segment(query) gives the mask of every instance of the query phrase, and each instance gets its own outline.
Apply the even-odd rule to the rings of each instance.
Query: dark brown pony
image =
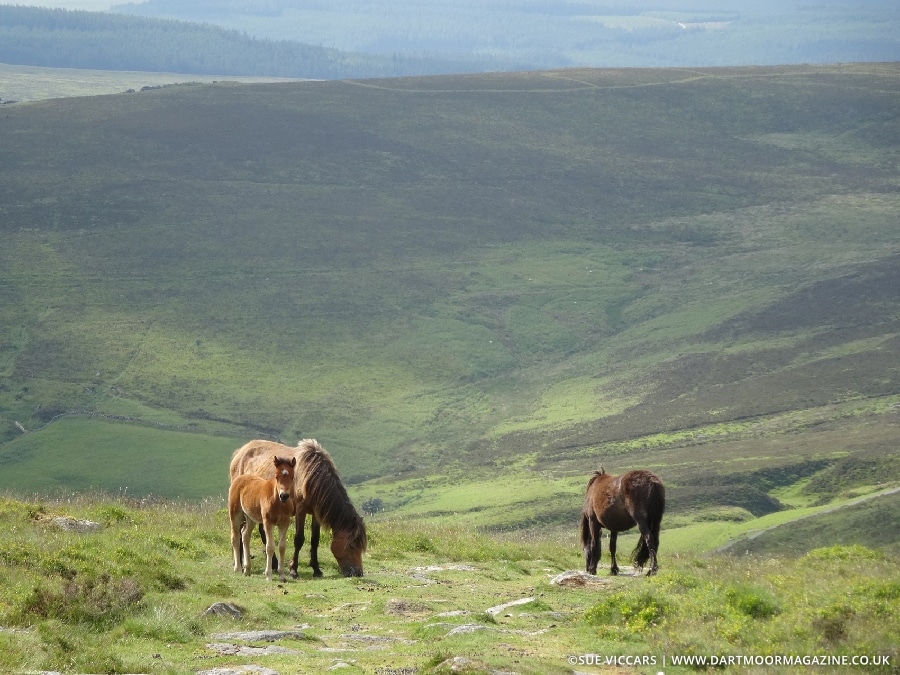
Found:
[[[665,491],[662,481],[653,473],[647,470],[633,470],[621,475],[609,475],[602,469],[595,471],[588,483],[581,520],[581,541],[584,551],[586,570],[589,574],[595,574],[601,555],[601,531],[603,527],[610,531],[609,546],[611,561],[610,574],[617,575],[619,570],[616,560],[616,545],[618,533],[638,525],[641,537],[632,554],[632,562],[636,569],[642,570],[646,562],[650,561],[648,576],[658,572],[657,555],[660,527],[665,505]]]
[[[239,475],[231,484],[229,490],[229,513],[231,525],[231,537],[234,560],[234,572],[240,571],[243,558],[243,574],[250,575],[250,563],[249,544],[253,529],[252,523],[259,523],[266,546],[266,560],[265,575],[268,581],[272,579],[272,561],[275,549],[273,530],[277,525],[279,532],[279,555],[282,560],[285,554],[287,533],[291,518],[295,512],[293,496],[296,459],[275,456],[271,466],[273,475],[267,480],[252,474]],[[281,582],[286,581],[283,568],[280,573]]]
[[[285,455],[294,457],[297,463],[294,479],[294,497],[296,521],[293,558],[290,568],[292,577],[297,577],[299,552],[305,540],[305,522],[307,514],[311,516],[310,563],[314,576],[323,576],[317,557],[321,525],[333,531],[331,550],[344,576],[363,576],[362,555],[367,547],[367,535],[363,520],[354,507],[341,481],[331,456],[315,439],[305,439],[294,448],[270,441],[256,440],[249,442],[234,453],[230,467],[231,480],[248,472],[264,477],[272,473],[271,457]]]

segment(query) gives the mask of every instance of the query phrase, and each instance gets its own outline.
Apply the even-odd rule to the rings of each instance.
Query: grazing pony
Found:
[[[632,554],[633,565],[640,571],[650,559],[649,576],[658,572],[657,555],[660,527],[665,505],[665,491],[662,481],[653,473],[647,470],[633,470],[621,475],[609,475],[602,469],[594,472],[587,487],[581,521],[581,541],[585,556],[586,570],[589,574],[595,574],[601,555],[601,531],[603,527],[610,531],[609,548],[611,559],[610,575],[617,575],[619,570],[616,560],[616,541],[619,532],[628,530],[637,524],[641,537]]]
[[[287,533],[295,508],[293,497],[296,458],[287,459],[275,455],[271,466],[274,474],[267,480],[252,474],[238,476],[231,484],[229,490],[229,513],[231,524],[231,537],[234,560],[234,571],[239,572],[243,557],[243,574],[250,576],[249,542],[253,531],[252,523],[259,523],[266,545],[266,561],[265,574],[267,581],[272,579],[272,561],[275,545],[272,529],[277,525],[279,532],[279,554],[282,560],[285,556]],[[283,567],[280,572],[281,582],[286,581]]]
[[[311,515],[310,563],[314,576],[323,576],[317,557],[321,525],[332,530],[331,550],[344,576],[363,576],[362,555],[367,547],[367,535],[363,520],[351,502],[330,455],[315,439],[304,439],[294,448],[266,440],[254,440],[239,448],[232,457],[230,471],[232,481],[241,475],[250,473],[264,477],[271,473],[270,457],[281,455],[294,456],[297,464],[294,479],[294,498],[296,521],[293,558],[290,568],[292,577],[297,577],[299,552],[305,540],[304,533],[306,516]]]

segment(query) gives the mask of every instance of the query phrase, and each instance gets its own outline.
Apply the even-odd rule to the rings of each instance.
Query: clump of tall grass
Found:
[[[136,580],[129,578],[117,579],[101,573],[97,577],[81,575],[77,578],[62,584],[40,585],[32,589],[19,607],[19,616],[13,615],[13,620],[17,623],[26,625],[33,620],[52,619],[65,623],[98,630],[109,629],[138,608],[145,593]]]

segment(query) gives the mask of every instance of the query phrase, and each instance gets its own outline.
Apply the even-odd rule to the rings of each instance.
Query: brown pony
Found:
[[[665,506],[665,490],[662,482],[655,474],[647,470],[633,470],[618,476],[606,474],[602,466],[599,471],[595,471],[588,483],[581,521],[581,542],[583,547],[587,573],[595,574],[601,555],[601,532],[603,527],[610,531],[609,546],[611,561],[610,574],[617,575],[619,570],[616,560],[616,541],[619,532],[628,530],[637,524],[641,537],[632,554],[633,565],[641,571],[649,558],[651,564],[647,576],[654,574],[658,571],[657,558],[660,526]]]
[[[282,560],[285,554],[287,533],[292,516],[295,512],[293,493],[296,458],[287,459],[275,456],[271,466],[273,474],[267,481],[255,475],[243,475],[232,481],[229,491],[229,513],[231,524],[231,536],[235,573],[240,570],[243,556],[243,574],[250,576],[249,544],[253,529],[252,523],[259,523],[266,545],[266,562],[265,573],[266,579],[271,581],[274,550],[273,528],[277,525],[279,532],[279,554]],[[281,582],[286,581],[283,568],[280,573]]]
[[[323,576],[317,557],[321,525],[332,530],[331,550],[344,576],[363,576],[362,555],[367,547],[367,535],[363,520],[354,507],[341,481],[332,459],[325,449],[315,440],[305,439],[294,448],[266,440],[254,440],[238,449],[231,460],[230,473],[233,482],[240,475],[250,473],[264,477],[271,475],[271,456],[286,455],[296,458],[297,467],[294,477],[294,501],[296,512],[296,523],[293,558],[290,568],[292,577],[297,577],[299,552],[305,540],[304,533],[306,515],[311,515],[310,564],[315,576]]]

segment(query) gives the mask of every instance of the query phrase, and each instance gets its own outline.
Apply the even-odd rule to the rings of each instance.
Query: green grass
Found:
[[[165,430],[152,425],[134,425],[74,417],[60,420],[38,434],[27,434],[3,447],[0,462],[8,485],[19,484],[42,494],[58,494],[107,490],[139,498],[152,495],[165,498],[191,497],[195,498],[222,494],[227,491],[229,462],[232,452],[241,445],[240,441],[198,433]],[[80,439],[76,449],[71,444],[72,437]],[[142,452],[141,448],[152,448],[152,452]],[[40,476],[39,483],[33,482],[34,476]]]
[[[231,571],[227,518],[220,501],[144,503],[95,495],[77,495],[66,500],[22,501],[7,497],[0,501],[0,647],[0,669],[12,673],[33,671],[187,673],[197,669],[249,665],[323,672],[340,661],[348,664],[347,672],[380,672],[387,668],[449,673],[448,658],[468,657],[473,672],[498,669],[527,673],[571,673],[568,657],[590,654],[639,656],[657,665],[678,655],[773,654],[880,655],[896,659],[898,568],[895,556],[860,546],[831,545],[795,558],[754,555],[737,557],[664,551],[677,532],[663,533],[662,569],[657,577],[603,577],[597,587],[567,588],[548,584],[554,574],[583,565],[578,547],[571,538],[495,538],[458,524],[389,519],[372,521],[365,578],[341,579],[330,555],[323,556],[325,578],[313,579],[305,568],[297,581],[267,583],[258,567],[249,579]],[[219,634],[249,630],[298,630],[303,636],[273,643],[293,653],[250,656],[222,655],[209,645],[245,643]],[[57,515],[91,519],[104,525],[99,533],[77,534],[56,529],[50,520]],[[200,616],[213,602],[230,602],[243,609],[243,620]],[[526,597],[532,600],[492,614],[487,609]],[[666,672],[692,672],[687,668],[666,666]]]

